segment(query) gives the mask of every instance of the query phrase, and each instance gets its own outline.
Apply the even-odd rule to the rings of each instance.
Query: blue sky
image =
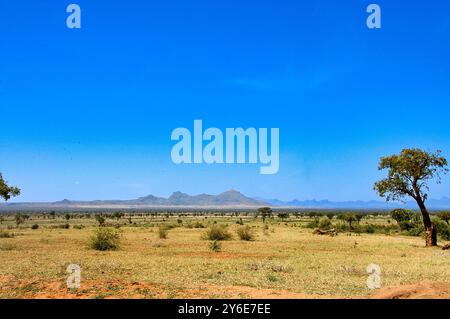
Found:
[[[104,1],[1,1],[0,6],[0,170],[11,184],[20,185],[23,194],[15,201],[46,201],[64,199],[125,199],[151,194],[166,196],[177,190],[191,193],[218,193],[233,187],[250,196],[286,199],[370,200],[378,198],[372,189],[373,182],[382,176],[376,169],[379,156],[398,152],[405,147],[419,147],[429,150],[441,149],[450,158],[450,1],[376,1],[382,8],[382,30],[369,30],[365,25],[367,1],[356,0],[284,1],[224,1]],[[204,127],[276,127],[280,129],[280,169],[277,175],[259,175],[259,165],[174,165],[171,160],[171,131],[178,127],[192,128],[194,119],[202,119]],[[82,11],[82,30],[71,30],[66,27],[66,5],[78,3]],[[433,186],[431,197],[450,196],[450,177],[445,177],[441,185]]]

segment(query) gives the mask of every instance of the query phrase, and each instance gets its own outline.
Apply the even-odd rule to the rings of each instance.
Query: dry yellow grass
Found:
[[[0,238],[0,298],[71,297],[83,298],[126,297],[169,298],[268,297],[272,294],[287,298],[318,297],[365,297],[373,293],[366,285],[366,266],[372,262],[382,267],[382,286],[387,286],[419,283],[423,281],[450,283],[450,251],[444,251],[437,248],[425,248],[422,238],[372,234],[352,235],[340,234],[336,237],[312,235],[311,229],[275,224],[264,234],[262,223],[251,222],[257,236],[255,241],[239,241],[235,235],[234,240],[222,242],[222,252],[209,251],[209,242],[201,239],[202,229],[178,227],[170,230],[166,240],[158,239],[157,228],[145,227],[122,227],[122,245],[119,251],[101,252],[88,249],[87,243],[95,227],[87,227],[83,229],[32,229],[12,230],[15,234],[14,238]],[[69,264],[80,264],[82,271],[81,288],[77,291],[68,291],[65,285],[67,277],[66,269]],[[238,225],[231,225],[232,231]]]

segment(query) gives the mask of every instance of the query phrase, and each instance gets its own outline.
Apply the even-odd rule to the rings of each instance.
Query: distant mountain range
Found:
[[[235,190],[231,190],[215,195],[202,194],[198,195],[190,195],[180,192],[174,192],[171,196],[167,198],[150,195],[130,200],[108,200],[76,201],[65,199],[61,201],[53,202],[44,202],[12,203],[0,204],[0,210],[51,209],[81,209],[85,208],[94,209],[119,208],[156,208],[163,207],[168,208],[173,207],[178,208],[187,207],[210,208],[224,208],[241,207],[254,208],[264,206],[295,208],[326,209],[390,209],[398,207],[411,208],[416,208],[416,204],[411,201],[404,203],[387,203],[383,201],[347,201],[337,202],[326,200],[302,200],[283,201],[276,199],[250,198]],[[444,197],[438,200],[434,199],[427,200],[427,207],[431,209],[450,209],[450,198]]]
[[[405,203],[394,202],[376,201],[375,200],[369,201],[340,201],[318,200],[303,200],[281,201],[277,199],[265,199],[257,198],[260,200],[267,203],[271,206],[293,207],[327,209],[383,209],[404,208],[417,209],[417,204],[413,201],[408,201]],[[431,199],[426,202],[427,207],[430,209],[450,209],[450,198],[446,197],[442,197],[441,199]]]
[[[76,201],[65,199],[61,201],[53,202],[39,202],[17,203],[0,204],[0,210],[33,209],[79,208],[131,208],[136,207],[140,208],[151,207],[260,207],[270,205],[267,203],[250,198],[235,190],[231,190],[215,195],[202,194],[193,196],[180,192],[174,192],[171,196],[167,198],[150,195],[130,200],[104,200],[82,201]]]

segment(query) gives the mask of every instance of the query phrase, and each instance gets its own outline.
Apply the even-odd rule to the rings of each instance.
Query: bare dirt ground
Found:
[[[175,298],[200,299],[208,298],[214,290],[217,292],[216,298],[236,299],[241,298],[257,299],[261,298],[272,299],[307,299],[330,298],[337,298],[334,296],[312,295],[273,289],[261,289],[243,286],[221,286],[207,285],[196,288],[178,290],[174,296],[167,292],[167,288],[162,285],[148,283],[128,282],[118,280],[105,282],[97,280],[93,280],[83,281],[83,289],[75,290],[71,290],[67,289],[64,282],[56,281],[43,283],[40,279],[17,280],[12,276],[0,276],[0,290],[15,290],[21,292],[16,298],[25,299],[82,299],[103,298],[107,299],[112,298],[154,298],[158,299]],[[113,291],[115,296],[110,296]]]
[[[381,289],[376,293],[369,298],[374,299],[450,299],[450,283],[420,283],[422,284],[387,287]]]
[[[128,282],[115,280],[106,282],[97,280],[83,281],[83,289],[75,290],[67,289],[64,282],[54,281],[44,283],[38,279],[18,280],[11,276],[0,276],[0,290],[15,290],[21,292],[16,298],[27,299],[62,299],[121,298],[154,298],[158,299],[173,298],[201,299],[210,297],[212,290],[217,292],[216,298],[235,299],[241,298],[258,299],[338,299],[343,297],[332,295],[317,295],[291,292],[286,290],[262,289],[244,286],[217,286],[211,285],[180,290],[173,294],[167,293],[167,288],[162,285],[148,283]],[[450,299],[450,283],[423,283],[422,284],[386,287],[381,289],[368,298],[372,299]]]

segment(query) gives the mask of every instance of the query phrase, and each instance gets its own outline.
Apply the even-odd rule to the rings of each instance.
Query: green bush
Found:
[[[95,218],[99,225],[99,226],[103,227],[105,225],[106,219],[106,218],[101,215],[95,215]]]
[[[120,233],[116,230],[112,228],[101,227],[96,230],[94,234],[91,238],[89,244],[90,248],[101,251],[114,250],[118,250],[120,243]]]
[[[209,245],[209,249],[212,251],[216,252],[220,252],[222,250],[222,246],[220,242],[216,240],[212,241],[211,241]]]
[[[417,225],[408,220],[409,221],[402,221],[398,222],[399,226],[402,231],[408,231],[416,227]]]
[[[399,223],[406,222],[412,220],[415,214],[413,211],[405,209],[395,209],[390,212],[391,217]]]
[[[210,228],[206,230],[202,237],[203,239],[208,240],[212,240],[212,241],[216,240],[218,241],[223,240],[227,240],[231,239],[231,235],[224,226],[213,224]]]
[[[437,215],[440,219],[444,221],[448,224],[450,224],[450,212],[446,211],[442,212],[437,213]]]
[[[158,230],[158,235],[160,239],[167,239],[168,233],[168,228],[166,227],[159,227]]]
[[[8,232],[4,231],[0,231],[0,238],[10,238],[14,237],[14,235]]]
[[[31,229],[35,230],[39,228],[39,225],[37,224],[33,224],[31,227]]]
[[[15,246],[13,244],[7,243],[0,243],[0,251],[10,251],[15,249]]]
[[[318,224],[318,228],[321,230],[328,230],[334,227],[331,221],[328,217],[321,217],[319,220]]]
[[[339,222],[335,224],[335,229],[339,232],[346,232],[350,231],[350,228],[348,224],[343,222]]]
[[[363,232],[362,230],[362,232],[372,234],[376,232],[376,227],[372,224],[368,224],[363,226],[362,227]]]
[[[388,235],[399,230],[399,226],[392,224],[387,225],[367,224],[355,224],[351,229],[348,224],[343,222],[338,222],[340,223],[336,223],[334,228],[339,232],[346,232],[365,233],[372,234],[376,233],[380,234],[384,234]]]
[[[205,228],[205,225],[204,227],[203,223],[196,221],[198,222],[194,223],[193,227],[196,228]]]
[[[306,228],[309,228],[314,229],[318,227],[319,223],[319,218],[314,218],[314,220],[311,220],[313,221],[307,223],[306,226]]]
[[[412,236],[421,236],[424,232],[424,226],[419,224],[420,225],[417,225],[413,228],[407,231],[407,235]]]
[[[248,226],[241,226],[236,230],[237,234],[240,239],[240,240],[249,241],[255,240],[254,239],[255,235],[251,228]]]
[[[450,228],[448,224],[444,221],[438,218],[432,218],[432,221],[434,224],[435,225],[437,234],[443,239],[446,240],[450,240]]]

